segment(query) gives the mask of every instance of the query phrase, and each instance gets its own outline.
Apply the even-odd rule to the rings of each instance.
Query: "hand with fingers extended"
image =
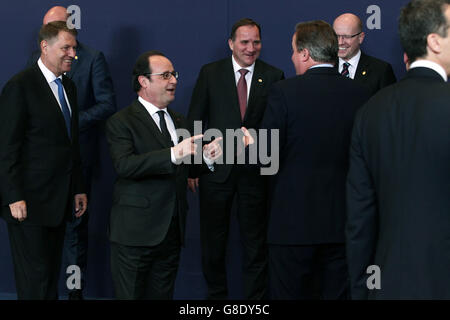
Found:
[[[21,222],[27,218],[27,208],[26,201],[24,200],[20,200],[9,205],[11,213],[12,216],[20,222]]]
[[[175,158],[178,162],[185,158],[189,156],[196,155],[198,146],[195,141],[202,139],[203,138],[203,134],[201,134],[185,139],[172,148],[173,149]]]
[[[220,142],[223,138],[222,137],[218,137],[210,143],[206,145],[204,145],[203,150],[203,155],[208,159],[214,161],[218,159],[222,154],[222,146],[221,148]]]

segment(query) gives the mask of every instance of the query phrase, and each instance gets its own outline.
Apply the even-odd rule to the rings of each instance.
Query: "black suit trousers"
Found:
[[[274,300],[295,300],[304,299],[309,300],[313,299],[336,300],[347,299],[349,284],[348,271],[346,262],[345,245],[341,244],[294,245],[268,245],[269,254],[270,298]]]
[[[148,247],[127,246],[111,242],[111,268],[116,298],[122,300],[169,300],[173,299],[174,288],[179,262],[181,241],[180,243],[179,217],[174,215],[164,240],[156,246]]]
[[[63,242],[64,242],[65,222],[63,221],[58,227],[30,226],[19,224],[8,223],[8,230],[14,267],[17,295],[19,300],[58,300],[58,283],[60,272]]]
[[[244,166],[235,165],[228,179],[223,183],[210,182],[207,176],[200,178],[200,225],[203,273],[208,286],[208,299],[226,299],[228,294],[226,271],[226,257],[231,211],[234,197],[237,196],[237,215],[244,254],[243,264],[244,294],[245,299],[266,299],[267,287],[267,249],[266,244],[267,222],[266,197],[266,179],[258,174],[260,170],[250,171]]]

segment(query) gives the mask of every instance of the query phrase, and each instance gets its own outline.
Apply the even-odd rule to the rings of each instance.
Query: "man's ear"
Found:
[[[300,53],[301,61],[304,62],[308,61],[310,58],[310,54],[308,49],[306,48],[304,48]]]
[[[231,51],[233,51],[234,45],[232,39],[230,39],[232,38],[228,39],[228,44]]]
[[[365,37],[365,33],[363,32],[362,31],[358,37],[359,37],[359,44],[361,45],[363,42]]]
[[[40,44],[40,48],[42,53],[46,53],[48,45],[48,44],[47,40],[42,40]]]
[[[434,33],[430,33],[427,37],[427,48],[435,54],[441,53],[442,47],[441,49],[441,44],[440,42],[441,38],[438,34]]]
[[[138,82],[139,82],[142,88],[146,88],[148,84],[147,79],[148,81],[148,78],[142,75],[141,74],[138,78]]]

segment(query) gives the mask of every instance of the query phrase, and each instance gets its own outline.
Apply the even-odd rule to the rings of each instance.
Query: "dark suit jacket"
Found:
[[[77,46],[76,59],[73,60],[71,71],[66,74],[76,84],[79,110],[79,127],[80,135],[79,139],[82,162],[84,166],[91,166],[97,161],[99,144],[99,123],[103,120],[105,120],[116,111],[116,106],[115,95],[111,76],[103,53],[87,46],[77,41]],[[39,58],[41,52],[38,51],[33,54],[27,65],[35,63]]]
[[[382,88],[387,86],[396,82],[396,78],[391,65],[386,62],[371,56],[365,54],[361,51],[361,56],[359,61],[355,75],[354,80],[366,86],[369,90],[371,95],[373,95]]]
[[[114,166],[118,176],[114,186],[113,203],[110,221],[110,240],[123,245],[132,246],[155,246],[163,240],[168,230],[173,215],[176,209],[179,217],[182,242],[184,233],[187,205],[186,194],[188,170],[186,165],[175,165],[171,163],[170,147],[165,141],[163,135],[145,108],[139,101],[135,100],[131,105],[115,114],[106,123],[106,134]],[[187,128],[186,120],[181,114],[168,110],[176,128]]]
[[[355,112],[369,97],[366,89],[359,84],[340,75],[335,68],[319,67],[308,70],[304,75],[281,81],[274,85],[269,95],[267,108],[262,124],[262,128],[279,130],[279,147],[280,167],[278,173],[270,178],[269,187],[270,202],[269,207],[270,212],[268,234],[268,243],[283,245],[306,245],[326,243],[344,243],[345,207],[345,179],[348,167],[348,150],[352,125]]]
[[[0,180],[2,204],[2,216],[8,222],[17,222],[11,215],[8,204],[24,199],[27,203],[28,218],[20,224],[46,226],[58,226],[66,215],[70,216],[74,194],[83,193],[81,166],[78,142],[78,112],[75,86],[71,80],[64,76],[62,81],[72,110],[72,141],[68,136],[62,111],[37,63],[30,68],[26,69],[13,77],[4,87],[0,99]]]
[[[347,182],[348,222],[346,229],[348,258],[352,297],[358,299],[372,298],[389,299],[425,299],[450,298],[450,251],[449,243],[450,227],[450,86],[431,68],[414,68],[408,72],[405,79],[390,87],[382,90],[369,101],[357,114],[351,140],[350,168]],[[381,269],[381,290],[366,290],[366,268],[370,265],[378,265]]]
[[[260,60],[256,60],[250,91],[247,110],[243,122],[241,119],[234,72],[231,57],[229,57],[203,66],[198,77],[192,96],[188,116],[189,123],[191,124],[195,121],[201,120],[205,128],[212,128],[219,129],[224,137],[223,144],[226,147],[226,129],[238,129],[244,126],[248,129],[258,129],[260,125],[266,106],[268,90],[273,83],[284,78],[284,75],[282,71]],[[233,166],[231,165],[215,165],[216,169],[214,173],[208,175],[208,179],[215,182],[224,182],[228,177]],[[224,159],[226,159],[227,149],[224,147]]]

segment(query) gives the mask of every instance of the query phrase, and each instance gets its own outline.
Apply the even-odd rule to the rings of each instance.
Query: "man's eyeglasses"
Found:
[[[158,73],[146,73],[142,75],[148,76],[157,75],[161,75],[164,80],[167,80],[171,79],[172,76],[176,78],[174,79],[178,79],[179,75],[178,72],[174,71],[171,72],[167,71],[166,72]]]
[[[363,32],[361,31],[353,35],[337,35],[338,40],[340,38],[344,38],[342,39],[348,40],[353,38],[357,36]]]

